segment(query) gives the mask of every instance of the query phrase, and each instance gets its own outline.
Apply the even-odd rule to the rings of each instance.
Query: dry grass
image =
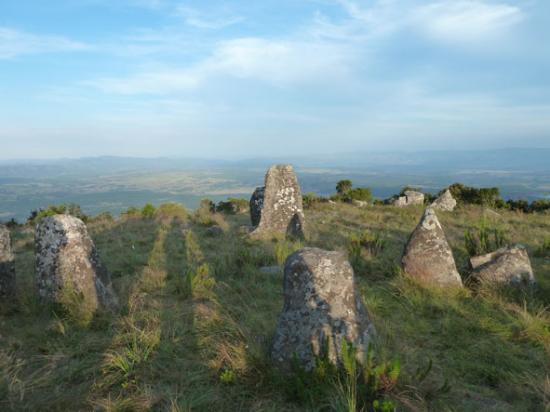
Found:
[[[274,378],[267,354],[277,317],[282,305],[282,277],[259,273],[259,266],[281,264],[289,253],[304,245],[348,251],[350,239],[361,237],[367,231],[384,235],[384,247],[374,253],[366,247],[355,252],[354,265],[361,292],[378,330],[378,343],[382,356],[402,361],[402,379],[390,396],[403,410],[510,411],[549,411],[550,342],[550,259],[535,254],[550,234],[550,216],[502,212],[498,220],[513,241],[527,245],[540,287],[535,293],[521,294],[495,290],[448,292],[422,287],[400,275],[399,262],[406,240],[421,216],[422,208],[399,209],[381,206],[363,209],[343,204],[320,204],[306,211],[312,238],[302,243],[250,240],[237,229],[248,222],[246,215],[225,216],[202,212],[191,219],[180,207],[159,208],[154,219],[128,218],[115,221],[100,219],[89,226],[104,262],[111,271],[122,308],[119,313],[93,319],[87,329],[77,325],[70,318],[44,311],[34,299],[32,234],[23,229],[14,234],[17,253],[18,303],[4,306],[0,314],[0,410],[79,410],[130,411],[251,410],[255,411],[318,410],[325,406],[339,404],[337,387],[331,399],[320,398],[304,404],[289,398],[285,382]],[[463,233],[480,221],[485,211],[475,207],[439,214],[462,275],[466,275],[467,259]],[[219,237],[205,236],[208,225],[221,223],[226,231]],[[415,376],[432,361],[431,371],[420,385]]]

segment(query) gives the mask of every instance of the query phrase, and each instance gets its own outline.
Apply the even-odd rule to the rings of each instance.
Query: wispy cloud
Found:
[[[415,10],[412,17],[412,22],[435,40],[455,43],[476,42],[500,35],[523,20],[524,16],[520,8],[502,3],[490,3],[482,1],[458,0],[451,1],[447,0],[423,6]]]
[[[176,15],[183,17],[186,24],[195,28],[217,30],[237,24],[245,19],[241,16],[235,15],[225,10],[218,11],[214,10],[209,10],[207,14],[197,9],[182,5],[181,5],[176,8]]]
[[[10,28],[4,27],[0,27],[0,59],[10,59],[22,55],[46,53],[81,51],[90,49],[90,46],[84,43],[78,42],[65,37],[52,35],[39,35],[28,33]]]

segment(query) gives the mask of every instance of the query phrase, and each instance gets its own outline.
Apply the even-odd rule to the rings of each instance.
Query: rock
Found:
[[[366,207],[368,206],[368,202],[364,201],[356,200],[352,200],[352,204],[355,206],[362,208]]]
[[[0,224],[0,298],[9,298],[15,296],[15,257],[12,251],[10,232],[6,226]]]
[[[282,271],[281,267],[277,265],[273,265],[275,266],[268,266],[260,267],[259,271],[264,274],[273,275],[277,275],[281,273]]]
[[[397,198],[391,203],[397,207],[404,207],[412,205],[424,205],[424,194],[420,192],[408,190],[404,192],[404,195]]]
[[[413,232],[410,237],[406,247],[402,262],[405,273],[414,278],[426,283],[442,286],[461,286],[462,282],[459,274],[457,270],[452,251],[447,241],[443,230],[433,209],[427,208],[419,224]]]
[[[255,189],[250,200],[250,208],[249,206],[250,211],[252,226],[255,227],[259,226],[263,206],[264,198],[265,187],[259,187]]]
[[[452,195],[449,189],[447,189],[430,205],[433,209],[445,211],[453,211],[457,204],[457,202]]]
[[[304,217],[301,191],[295,174],[291,165],[275,165],[270,168],[267,173],[265,179],[265,187],[256,189],[250,201],[251,219],[253,224],[257,222],[256,229],[251,233],[255,236],[262,237],[274,235],[284,235],[292,237],[303,237],[304,233]]]
[[[490,253],[483,255],[470,258],[470,264],[473,270],[472,275],[473,279],[485,283],[506,284],[514,286],[525,286],[534,285],[536,282],[528,254],[526,248],[521,245],[511,245],[513,246],[504,247]]]
[[[59,303],[63,304],[65,298],[72,292],[79,294],[85,308],[90,312],[95,312],[98,308],[113,309],[117,306],[117,299],[111,287],[110,275],[100,260],[93,242],[89,235],[85,224],[78,218],[68,215],[55,215],[43,219],[36,227],[35,235],[36,257],[36,275],[39,296],[43,302]]]
[[[341,348],[344,337],[358,349],[358,356],[363,356],[368,348],[368,344],[374,334],[374,329],[362,300],[356,288],[353,270],[344,253],[327,251],[315,248],[304,248],[294,253],[287,258],[284,269],[284,307],[279,319],[271,351],[272,360],[281,368],[288,370],[295,355],[300,364],[306,369],[311,370],[315,363],[315,357],[321,354],[325,346],[329,359],[334,363],[340,362]]]
[[[214,225],[208,228],[207,227],[206,234],[208,236],[215,237],[220,236],[224,234],[224,232],[223,228],[217,225]]]

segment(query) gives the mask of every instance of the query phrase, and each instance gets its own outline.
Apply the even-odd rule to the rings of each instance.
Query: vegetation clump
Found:
[[[490,224],[486,218],[480,220],[478,224],[474,228],[466,230],[464,237],[466,250],[470,256],[477,256],[492,252],[504,246],[508,243],[508,236],[506,230],[502,227],[498,225]]]

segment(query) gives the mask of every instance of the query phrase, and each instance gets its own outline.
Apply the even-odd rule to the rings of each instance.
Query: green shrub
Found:
[[[341,180],[337,183],[336,188],[336,192],[341,195],[344,195],[348,193],[352,188],[352,184],[351,180],[347,179],[343,180]]]
[[[309,208],[314,204],[320,201],[319,197],[314,193],[312,192],[308,192],[303,195],[303,204],[304,208]]]
[[[486,219],[482,219],[476,226],[474,229],[468,230],[465,233],[465,246],[467,251],[470,256],[475,256],[489,253],[506,245],[508,241],[506,232],[502,227],[496,226],[491,226]]]
[[[460,183],[456,183],[449,186],[449,190],[458,203],[465,204],[474,204],[492,207],[503,206],[504,202],[501,198],[499,189],[495,187],[491,188],[474,188]]]
[[[371,344],[364,359],[358,360],[358,353],[356,348],[344,339],[342,346],[341,355],[341,362],[336,366],[328,359],[328,344],[324,345],[321,354],[316,358],[314,370],[306,371],[300,367],[296,359],[293,363],[290,375],[286,377],[283,384],[288,396],[292,399],[301,403],[310,404],[322,404],[322,400],[331,405],[330,410],[363,411],[395,411],[395,405],[387,397],[397,385],[401,372],[400,361],[382,361],[376,357]]]
[[[350,236],[348,250],[351,258],[357,258],[360,256],[363,249],[366,249],[371,255],[376,256],[383,251],[387,243],[381,232],[372,232],[368,230],[364,230],[361,234],[355,234],[355,233]]]
[[[132,217],[133,218],[142,216],[141,215],[141,210],[136,207],[135,207],[132,206],[127,209],[121,212],[121,216],[124,217],[128,218]]]
[[[81,208],[78,204],[74,204],[49,205],[46,209],[41,209],[32,211],[28,219],[27,218],[27,223],[32,224],[36,224],[46,217],[55,215],[60,214],[66,214],[71,215],[80,219],[85,222],[89,221],[88,220],[88,216],[82,212]]]
[[[150,203],[148,203],[144,205],[144,206],[141,210],[141,216],[146,219],[152,219],[155,214],[156,208]]]
[[[221,201],[216,205],[215,210],[217,212],[229,214],[237,214],[246,213],[249,207],[249,203],[246,199],[238,198],[230,198],[225,201]]]
[[[189,216],[188,212],[183,205],[176,203],[164,203],[159,206],[156,210],[155,215],[155,219],[160,222],[166,224],[173,223],[171,222],[176,221],[179,223],[186,223]]]

